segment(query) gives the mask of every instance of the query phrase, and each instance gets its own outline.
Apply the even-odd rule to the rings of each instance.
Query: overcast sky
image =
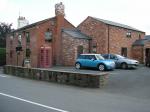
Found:
[[[13,27],[16,28],[17,26],[17,18],[19,17],[19,13],[20,11],[20,15],[26,17],[30,24],[50,17],[54,17],[55,15],[54,11],[55,13],[54,5],[57,3],[62,2],[65,6],[65,14],[66,19],[70,21],[72,24],[76,26],[84,20],[87,16],[91,16],[116,22],[128,25],[143,31],[146,32],[147,35],[150,34],[150,13],[149,15],[150,9],[150,0],[0,0],[0,22],[13,23]]]

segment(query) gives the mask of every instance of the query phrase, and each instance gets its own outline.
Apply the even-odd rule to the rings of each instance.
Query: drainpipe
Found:
[[[108,24],[108,49],[107,50],[109,55],[110,51],[110,33],[109,35],[110,29]]]
[[[92,46],[91,48],[92,44],[92,39],[89,39],[89,52],[90,54],[92,50]]]

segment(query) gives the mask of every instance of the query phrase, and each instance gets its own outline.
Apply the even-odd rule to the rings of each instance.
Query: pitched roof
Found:
[[[62,29],[62,31],[70,35],[75,38],[80,39],[89,39],[87,40],[92,39],[90,37],[80,31],[81,30],[75,29]]]
[[[148,40],[150,40],[150,35],[146,35],[144,38]]]
[[[48,18],[34,23],[28,25],[15,30],[12,32],[15,32],[27,29],[33,27],[37,25],[48,21],[52,21],[55,20],[56,17],[51,17],[53,18]],[[68,22],[74,27],[76,27],[69,22],[69,21],[64,18],[67,22]]]
[[[14,32],[20,31],[26,29],[36,26],[38,24],[39,24],[43,23],[47,21],[54,20],[56,18],[54,17],[46,19],[30,24],[20,28],[13,31]]]
[[[130,26],[119,23],[107,20],[102,19],[89,16],[90,17],[96,20],[104,23],[110,25],[119,27],[132,30],[136,31],[143,32],[143,31],[137,29]]]
[[[139,39],[141,40],[137,40],[131,45],[135,46],[139,46],[137,45],[143,46],[144,46],[144,45],[147,40],[145,39]]]

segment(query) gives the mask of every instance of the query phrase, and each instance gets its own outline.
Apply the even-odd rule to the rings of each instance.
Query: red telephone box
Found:
[[[42,46],[40,50],[40,67],[43,68],[48,68],[52,67],[52,51],[51,47],[48,47]]]

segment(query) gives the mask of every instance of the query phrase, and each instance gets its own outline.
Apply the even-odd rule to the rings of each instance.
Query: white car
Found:
[[[139,61],[127,58],[117,54],[103,54],[102,56],[106,59],[110,59],[115,61],[116,67],[117,68],[127,69],[128,68],[135,68],[139,65]]]

